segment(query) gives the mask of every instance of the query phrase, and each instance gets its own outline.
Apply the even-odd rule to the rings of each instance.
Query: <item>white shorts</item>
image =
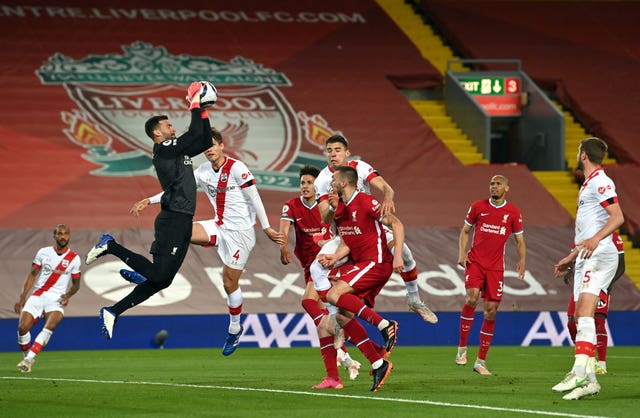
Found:
[[[218,253],[223,264],[230,268],[240,270],[244,269],[250,254],[256,243],[255,229],[253,227],[245,230],[227,230],[219,227],[214,220],[197,221],[203,227],[209,237],[213,246],[218,248]]]
[[[578,257],[575,264],[574,279],[574,301],[578,300],[580,293],[589,293],[599,297],[601,291],[606,291],[610,284],[618,267],[619,258],[617,249],[610,238],[603,239],[589,259],[585,259]]]
[[[64,314],[64,307],[60,303],[61,294],[49,294],[45,293],[38,296],[31,295],[27,300],[22,310],[28,312],[35,318],[40,317],[45,313],[48,313],[54,311],[58,311]]]

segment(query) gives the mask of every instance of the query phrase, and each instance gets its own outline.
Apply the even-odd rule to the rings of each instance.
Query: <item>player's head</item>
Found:
[[[349,166],[340,166],[335,169],[333,175],[331,184],[333,189],[342,197],[344,190],[349,189],[356,189],[358,179],[358,175],[356,170]]]
[[[167,140],[172,139],[176,139],[175,130],[172,125],[168,120],[168,116],[164,115],[157,115],[148,119],[145,123],[145,132],[147,136],[157,143]]]
[[[222,144],[223,142],[223,140],[221,132],[214,127],[211,128],[212,141],[219,143],[217,144]]]
[[[605,141],[596,137],[591,137],[582,140],[579,147],[577,159],[579,168],[583,170],[584,166],[585,158],[595,165],[601,165],[607,153],[608,147]]]
[[[53,231],[53,236],[57,246],[60,249],[64,248],[68,245],[70,238],[70,228],[64,224],[57,224]]]
[[[341,135],[333,135],[325,141],[325,151],[328,164],[334,171],[336,167],[346,165],[350,155],[348,142],[346,138]]]
[[[224,156],[223,149],[224,151],[224,146],[222,136],[220,131],[213,127],[211,129],[212,143],[211,147],[204,151],[204,154],[208,161],[213,162],[218,162],[222,163]]]
[[[497,174],[492,176],[490,182],[490,196],[493,201],[500,201],[504,199],[506,194],[509,190],[509,181],[507,177],[501,174]]]
[[[300,183],[300,188],[301,196],[305,199],[315,199],[315,193],[314,184],[315,180],[319,174],[319,169],[313,166],[309,165],[304,165],[301,169],[299,173]]]

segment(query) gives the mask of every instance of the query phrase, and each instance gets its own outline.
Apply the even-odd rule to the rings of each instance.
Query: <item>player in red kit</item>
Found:
[[[300,171],[300,196],[285,202],[282,209],[280,224],[280,231],[284,237],[288,237],[290,227],[294,226],[295,236],[295,242],[294,253],[304,270],[305,290],[301,304],[317,326],[319,335],[321,352],[327,375],[321,383],[313,387],[314,389],[343,388],[338,372],[336,359],[339,358],[341,363],[347,368],[351,380],[355,379],[359,374],[360,363],[352,359],[346,351],[342,348],[337,351],[334,345],[334,321],[316,291],[310,276],[309,267],[316,257],[323,244],[332,238],[329,225],[325,224],[321,221],[315,197],[314,182],[320,170],[312,166],[304,166]],[[291,263],[292,259],[287,242],[280,246],[280,261],[286,265]]]
[[[339,307],[341,312],[347,318],[338,317],[345,332],[349,337],[349,341],[358,347],[370,362],[372,367],[373,383],[371,390],[376,391],[383,385],[393,366],[375,346],[368,336],[364,328],[355,317],[355,315],[375,326],[380,330],[384,339],[386,352],[390,353],[396,343],[398,326],[397,322],[383,318],[373,310],[375,298],[387,281],[394,270],[400,272],[404,267],[401,251],[404,241],[404,228],[399,219],[390,213],[382,216],[382,205],[373,196],[357,190],[358,174],[354,168],[347,166],[335,167],[331,186],[333,190],[328,199],[331,213],[329,220],[335,222],[343,244],[332,254],[321,254],[318,259],[326,268],[348,254],[351,261],[341,267],[339,279],[335,281],[327,294],[327,300],[334,305]],[[393,229],[395,250],[393,256],[387,245],[384,225]]]
[[[480,346],[473,370],[482,375],[491,375],[485,361],[493,337],[497,312],[503,294],[504,272],[504,257],[506,242],[510,235],[514,235],[519,259],[516,265],[519,279],[524,280],[526,248],[523,232],[523,224],[520,210],[514,205],[506,201],[506,194],[509,190],[509,181],[504,175],[494,175],[490,182],[490,199],[480,200],[473,203],[467,213],[459,239],[459,247],[458,264],[465,268],[465,277],[466,299],[461,312],[459,345],[455,361],[459,365],[465,365],[467,361],[467,344],[469,333],[473,323],[475,310],[480,294],[484,301],[484,319],[480,333]],[[467,253],[467,246],[472,227],[474,230],[471,248]]]

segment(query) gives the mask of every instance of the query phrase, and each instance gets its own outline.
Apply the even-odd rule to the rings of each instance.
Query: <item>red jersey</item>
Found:
[[[523,223],[520,211],[516,206],[505,201],[501,206],[494,206],[489,199],[474,202],[469,209],[464,222],[471,227],[475,225],[472,245],[468,255],[470,261],[478,264],[486,270],[495,270],[504,271],[504,257],[506,242],[510,235],[523,233]]]
[[[355,191],[348,202],[339,201],[334,217],[338,232],[344,242],[350,249],[350,255],[354,263],[369,261],[374,261],[378,263],[392,263],[393,258],[387,247],[386,234],[380,219],[381,204],[371,195],[361,192]]]
[[[331,238],[330,227],[322,222],[316,201],[310,207],[305,203],[302,197],[287,200],[282,209],[281,219],[289,220],[294,226],[296,239],[295,244],[294,253],[303,267],[308,267],[315,259],[321,247],[316,243],[320,240],[326,240]]]

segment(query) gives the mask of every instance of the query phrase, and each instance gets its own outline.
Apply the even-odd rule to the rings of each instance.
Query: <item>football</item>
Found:
[[[212,83],[208,81],[201,81],[202,87],[202,91],[200,95],[201,107],[202,109],[207,108],[212,106],[216,103],[218,96],[216,87]]]

